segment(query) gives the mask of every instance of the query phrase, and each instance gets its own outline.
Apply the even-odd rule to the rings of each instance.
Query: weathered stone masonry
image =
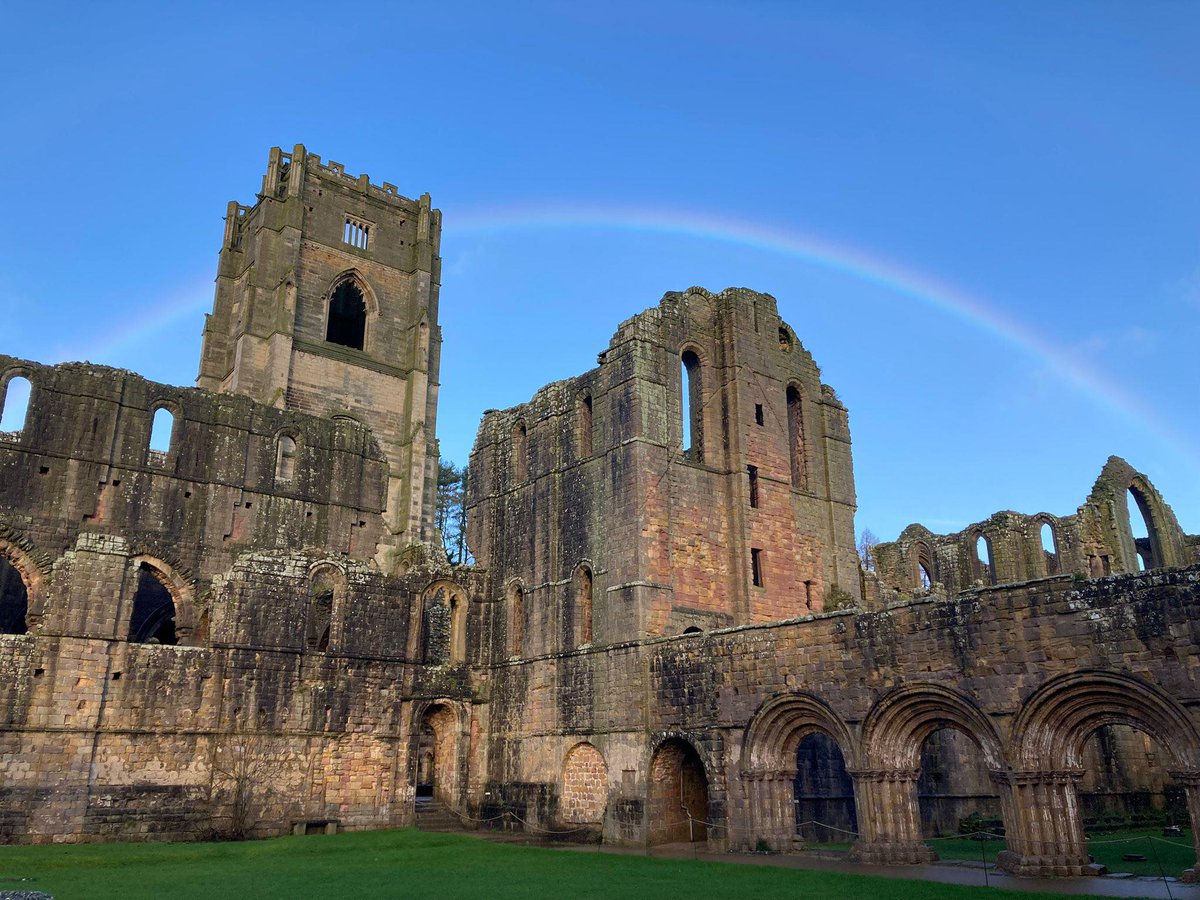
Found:
[[[440,213],[297,148],[272,151],[257,204],[229,207],[212,316],[207,319],[198,390],[157,385],[132,374],[79,363],[51,367],[0,356],[0,390],[17,376],[33,384],[22,430],[0,436],[0,604],[0,647],[0,836],[9,841],[192,838],[218,832],[374,828],[412,823],[416,798],[430,796],[468,821],[505,814],[529,828],[632,844],[698,839],[716,847],[793,846],[804,786],[849,791],[830,801],[860,833],[854,851],[867,862],[927,860],[922,809],[932,744],[1007,828],[1009,869],[1053,875],[1085,872],[1081,803],[1096,785],[1097,735],[1135,727],[1166,763],[1139,782],[1182,790],[1194,825],[1200,822],[1199,539],[1185,534],[1147,477],[1114,457],[1074,515],[1000,513],[953,536],[912,525],[864,571],[854,547],[855,495],[847,411],[766,293],[688,289],[622,324],[591,372],[544,388],[526,405],[485,413],[471,460],[469,540],[478,565],[452,570],[430,545],[435,477]],[[151,423],[160,408],[174,417],[169,449],[149,449]],[[1148,538],[1134,538],[1126,506],[1128,493],[1147,522]],[[799,768],[818,757],[830,771],[815,780]],[[1117,734],[1103,745],[1116,754],[1131,738]]]

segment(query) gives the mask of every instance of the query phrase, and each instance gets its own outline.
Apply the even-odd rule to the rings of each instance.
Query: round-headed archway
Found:
[[[680,842],[698,842],[707,840],[708,804],[708,781],[702,760],[694,747],[682,738],[670,738],[658,746],[651,759],[648,813],[648,844],[653,845]]]
[[[414,778],[415,796],[419,802],[439,801],[452,806],[457,806],[459,787],[458,756],[457,751],[459,727],[459,716],[452,707],[444,703],[433,703],[425,709],[418,723]]]

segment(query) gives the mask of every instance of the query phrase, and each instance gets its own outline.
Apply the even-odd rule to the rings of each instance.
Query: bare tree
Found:
[[[857,545],[857,551],[864,569],[869,572],[874,572],[874,559],[873,548],[880,543],[876,535],[868,528],[864,528],[859,537]]]

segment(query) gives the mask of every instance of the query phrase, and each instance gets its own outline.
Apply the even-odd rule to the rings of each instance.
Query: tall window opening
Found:
[[[6,559],[0,555],[0,634],[26,634],[28,629],[27,617],[28,611],[28,592],[19,570]]]
[[[759,490],[758,467],[751,465],[747,466],[749,486],[749,502],[751,508],[759,508]]]
[[[684,452],[687,457],[699,462],[703,461],[703,406],[702,375],[700,361],[696,353],[687,349],[681,356],[681,390],[683,441]]]
[[[319,570],[314,575],[310,584],[307,615],[305,645],[307,650],[321,652],[329,651],[333,610],[336,586],[332,573],[326,570]]]
[[[751,548],[751,556],[752,582],[754,586],[759,587],[764,586],[763,558],[763,551],[759,548]]]
[[[996,579],[993,556],[990,541],[985,535],[978,535],[975,548],[977,565],[982,579],[989,584],[994,584]]]
[[[137,643],[173,645],[177,643],[174,600],[160,573],[148,563],[140,562],[138,569],[138,577],[129,630],[129,642]]]
[[[593,450],[593,403],[591,395],[585,395],[579,404],[578,419],[578,453],[581,458],[591,457]]]
[[[787,412],[789,447],[792,483],[794,488],[804,489],[806,476],[802,401],[799,390],[794,386],[789,386],[787,390]]]
[[[1058,574],[1060,570],[1059,561],[1059,553],[1057,543],[1057,537],[1054,529],[1050,522],[1043,522],[1039,530],[1045,571],[1047,575]]]
[[[581,565],[576,571],[575,588],[576,597],[575,612],[575,642],[576,646],[590,644],[593,639],[593,577],[591,569],[585,565]]]
[[[508,647],[510,656],[520,656],[524,653],[525,635],[525,615],[523,590],[519,584],[512,584],[509,589],[508,618]]]
[[[160,406],[153,413],[149,443],[149,460],[152,464],[163,465],[171,448],[173,436],[175,419],[174,415],[168,408]]]
[[[755,403],[755,419],[756,425],[762,427],[765,423],[764,406],[760,403]]]
[[[1132,487],[1126,492],[1127,514],[1134,543],[1138,571],[1143,571],[1159,567],[1151,524],[1152,520],[1148,505],[1142,495]]]
[[[284,434],[279,436],[277,443],[276,476],[276,481],[280,483],[288,483],[292,481],[294,476],[297,451],[296,441],[289,435]]]
[[[524,422],[517,422],[513,429],[511,439],[511,469],[513,483],[522,483],[528,479],[528,445],[527,428]]]
[[[360,350],[364,348],[366,320],[366,307],[362,292],[352,281],[348,280],[338,285],[331,297],[329,303],[326,341],[332,343]]]
[[[31,382],[23,376],[13,376],[5,386],[3,397],[2,417],[0,415],[0,432],[15,436],[24,430],[31,390]]]

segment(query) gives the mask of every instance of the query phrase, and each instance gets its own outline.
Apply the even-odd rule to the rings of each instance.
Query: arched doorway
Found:
[[[458,809],[460,780],[458,766],[459,716],[452,707],[444,703],[433,703],[424,710],[417,725],[414,767],[414,791],[419,815],[425,806],[442,805]]]
[[[1189,813],[1190,825],[1195,846],[1200,815],[1200,735],[1187,709],[1150,683],[1119,671],[1087,670],[1053,678],[1025,702],[1014,725],[1015,763],[1022,776],[1013,780],[1011,799],[1015,828],[1010,830],[1004,866],[1018,874],[1088,874],[1089,850],[1085,829],[1090,812],[1118,803],[1126,807],[1138,793],[1152,807],[1152,794],[1161,794],[1164,811],[1174,787],[1172,779],[1182,785]]]
[[[0,634],[26,634],[28,630],[28,591],[20,571],[5,558],[0,555]]]
[[[795,754],[796,775],[793,781],[793,800],[797,836],[814,843],[842,842],[849,840],[858,830],[852,779],[848,772],[842,749],[832,737],[821,731],[811,731],[797,742]]]
[[[686,741],[676,737],[663,742],[656,750],[651,761],[648,818],[648,843],[652,845],[680,842],[701,842],[707,840],[708,804],[708,781],[703,763],[695,748]]]

